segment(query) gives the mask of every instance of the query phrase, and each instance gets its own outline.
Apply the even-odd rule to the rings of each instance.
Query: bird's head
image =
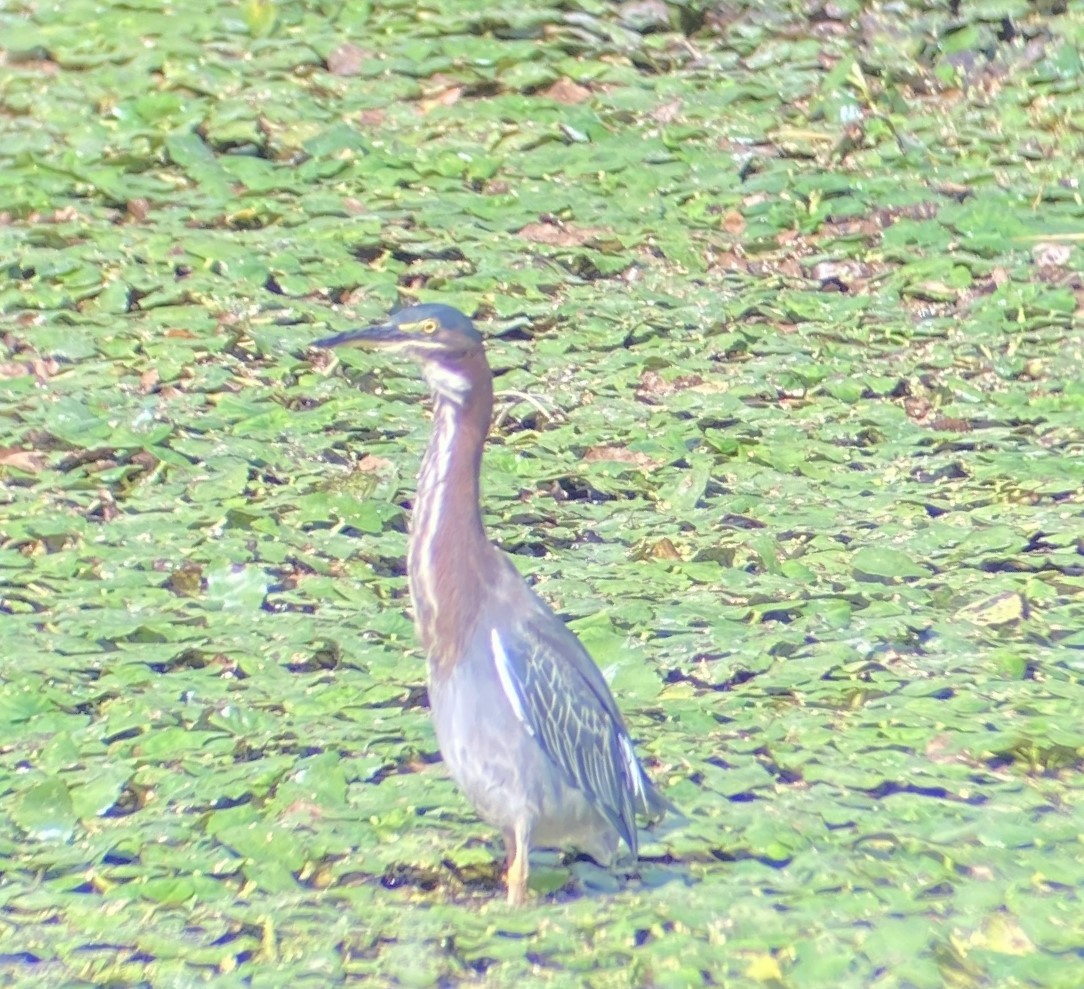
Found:
[[[483,338],[469,318],[457,309],[444,304],[420,304],[396,312],[384,323],[361,329],[350,330],[316,341],[315,345],[323,347],[354,347],[403,353],[420,363],[426,380],[436,394],[461,403],[483,376],[488,383],[489,373],[483,354]]]

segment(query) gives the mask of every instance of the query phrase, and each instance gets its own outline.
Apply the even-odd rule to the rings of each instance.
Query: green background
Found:
[[[504,985],[853,987],[1067,987],[1084,985],[1084,207],[1079,177],[1084,137],[1084,6],[1078,2],[746,2],[360,3],[6,2],[0,8],[0,675],[0,972],[6,984],[64,986]],[[413,640],[403,574],[409,499],[428,428],[417,369],[353,351],[334,357],[307,345],[415,299],[449,302],[478,317],[496,370],[499,408],[483,476],[487,525],[605,667],[651,774],[689,820],[644,837],[643,859],[609,872],[564,853],[535,853],[531,905],[516,913],[502,902],[499,843],[445,776],[424,707],[424,665]]]

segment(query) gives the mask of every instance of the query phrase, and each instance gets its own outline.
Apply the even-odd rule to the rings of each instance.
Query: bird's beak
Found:
[[[388,323],[360,329],[348,330],[335,335],[314,341],[313,346],[328,348],[349,346],[367,349],[394,349],[416,341],[413,337],[392,324]]]

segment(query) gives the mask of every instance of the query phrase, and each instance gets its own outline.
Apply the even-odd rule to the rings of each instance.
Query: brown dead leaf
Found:
[[[335,49],[327,56],[327,70],[331,75],[347,77],[357,75],[365,61],[372,57],[370,53],[346,41]]]
[[[902,403],[905,411],[909,417],[918,425],[938,431],[963,433],[972,431],[973,427],[970,421],[962,418],[938,415],[931,401],[923,395],[905,397]]]
[[[130,218],[137,222],[143,222],[147,220],[150,212],[150,202],[146,198],[140,197],[129,200],[126,204],[126,210]]]
[[[364,454],[355,465],[355,470],[362,473],[374,473],[384,470],[393,465],[391,461],[386,459],[368,454]]]
[[[151,393],[159,383],[159,375],[157,369],[151,368],[141,374],[140,378],[139,389],[140,393],[144,395]]]
[[[713,271],[740,272],[747,272],[749,268],[748,260],[740,254],[734,251],[713,251],[708,253],[710,266]]]
[[[972,431],[973,427],[968,420],[957,417],[940,416],[931,420],[929,423],[930,428],[938,431],[963,433]]]
[[[834,286],[840,291],[861,292],[866,285],[872,273],[871,266],[859,261],[846,259],[844,260],[826,260],[814,264],[810,270],[810,276],[821,283],[822,288],[829,289]]]
[[[359,125],[364,128],[375,129],[382,127],[385,119],[385,114],[384,110],[377,108],[371,108],[362,111],[357,114],[356,119]]]
[[[527,224],[518,231],[519,236],[530,242],[562,247],[581,246],[597,238],[607,236],[608,232],[600,228],[579,227],[572,224],[549,222]]]
[[[438,73],[429,79],[425,89],[425,93],[419,104],[423,113],[437,107],[447,107],[456,104],[461,98],[464,92],[464,86],[456,80]]]
[[[285,807],[282,814],[282,818],[300,818],[306,820],[319,820],[324,817],[325,811],[323,807],[314,802],[302,799],[298,799],[293,801]]]
[[[747,270],[756,277],[768,277],[773,275],[796,279],[804,277],[801,261],[797,252],[788,255],[777,261],[747,261]]]
[[[727,233],[733,236],[737,236],[743,233],[746,227],[746,222],[742,214],[735,210],[728,210],[722,217],[720,223],[720,227]]]
[[[456,86],[442,91],[432,98],[421,101],[420,105],[423,112],[427,112],[436,107],[448,107],[457,103],[460,99],[464,91],[463,87]]]
[[[881,229],[889,227],[900,219],[928,220],[933,218],[938,214],[940,207],[936,202],[925,201],[900,207],[886,207],[872,212],[871,218]]]
[[[961,761],[959,755],[954,748],[954,737],[948,733],[940,733],[930,738],[925,748],[925,759],[935,763],[953,763]]]
[[[0,466],[10,467],[28,474],[38,474],[46,467],[46,456],[41,452],[16,448],[0,449]]]
[[[937,185],[934,189],[941,195],[954,199],[960,203],[970,196],[974,194],[973,190],[970,186],[953,182],[944,182]]]
[[[592,91],[566,78],[561,78],[544,90],[539,91],[538,95],[542,97],[564,105],[575,105],[589,101],[592,96]]]
[[[682,559],[680,552],[669,538],[663,537],[654,543],[646,547],[646,556],[654,559],[667,560],[678,560]]]
[[[585,452],[582,459],[586,462],[595,462],[604,461],[625,463],[637,466],[642,468],[658,466],[658,461],[640,451],[634,451],[622,446],[600,446],[589,447]]]
[[[4,64],[20,72],[27,73],[37,72],[49,76],[57,75],[59,68],[58,63],[48,58],[37,59],[39,58],[22,57],[13,52],[5,52]]]
[[[651,118],[656,122],[662,124],[668,124],[674,121],[679,115],[683,106],[681,99],[674,99],[655,108],[650,114]]]
[[[638,400],[646,402],[650,402],[686,389],[696,387],[703,384],[703,379],[699,374],[680,375],[671,380],[666,380],[658,372],[649,370],[642,374],[635,393]]]
[[[154,469],[160,462],[158,458],[148,451],[142,450],[133,454],[130,459],[130,463],[134,464],[144,471],[149,471]]]
[[[0,379],[16,378],[32,375],[40,382],[47,381],[59,372],[60,366],[58,362],[51,358],[34,358],[27,361],[13,361],[0,364]]]
[[[903,401],[903,406],[905,411],[910,418],[920,423],[928,419],[932,410],[932,405],[930,401],[923,396],[908,396]]]
[[[826,220],[821,226],[818,238],[821,241],[838,237],[855,237],[870,238],[879,234],[882,228],[880,224],[874,217],[841,217]]]

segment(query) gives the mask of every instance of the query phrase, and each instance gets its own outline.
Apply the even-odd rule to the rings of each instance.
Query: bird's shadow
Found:
[[[634,862],[626,859],[610,867],[601,865],[587,854],[543,849],[532,850],[529,887],[536,898],[549,902],[566,902],[586,898],[615,895],[638,890],[651,890],[675,883],[689,885],[692,881],[681,860],[671,854],[643,855]],[[505,892],[503,859],[496,853],[491,862],[461,866],[447,858],[441,862],[445,880],[439,883],[456,899],[494,898]],[[432,876],[427,874],[423,879],[431,884]]]

